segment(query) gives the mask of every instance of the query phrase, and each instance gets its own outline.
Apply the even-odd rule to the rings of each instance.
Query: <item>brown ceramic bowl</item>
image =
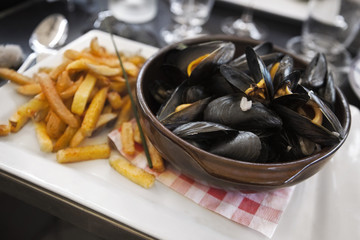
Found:
[[[209,153],[192,145],[175,135],[158,121],[155,114],[159,107],[151,95],[149,90],[152,82],[156,79],[163,77],[160,70],[165,54],[177,45],[171,45],[162,49],[149,59],[143,67],[139,75],[136,88],[138,107],[140,114],[141,124],[145,132],[163,157],[165,159],[184,174],[204,184],[229,190],[240,190],[259,191],[270,190],[290,186],[300,182],[310,177],[319,171],[331,158],[344,142],[346,137],[338,144],[329,148],[325,148],[320,152],[305,158],[294,161],[283,163],[268,163],[264,164],[247,162],[234,160]],[[185,44],[196,44],[202,42],[217,40],[232,41],[236,46],[237,52],[237,56],[244,51],[245,46],[254,46],[260,42],[231,36],[217,35],[188,40],[184,41]],[[345,129],[347,137],[350,127],[350,113],[349,106],[344,96],[341,91],[337,88],[336,114]],[[297,65],[304,68],[306,64],[295,56],[293,56]],[[285,52],[285,50],[275,47],[275,50]]]

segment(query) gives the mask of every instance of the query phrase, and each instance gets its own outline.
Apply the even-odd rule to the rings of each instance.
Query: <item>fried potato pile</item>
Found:
[[[92,136],[106,126],[116,130],[124,123],[128,122],[132,117],[131,101],[126,90],[126,83],[116,54],[108,52],[104,47],[100,45],[97,38],[92,38],[89,47],[81,51],[71,49],[64,51],[62,63],[54,68],[47,68],[41,69],[31,77],[23,75],[11,69],[0,68],[0,77],[9,80],[18,85],[17,92],[30,98],[26,103],[19,107],[13,115],[9,117],[9,124],[0,124],[0,136],[5,136],[19,131],[27,122],[33,121],[36,134],[41,151],[56,153],[58,163],[66,163],[97,159],[109,158],[111,150],[107,142],[96,145],[84,146],[84,140]],[[139,55],[127,56],[121,54],[123,65],[128,77],[129,84],[133,87],[140,69],[146,59]],[[125,170],[119,171],[119,167],[113,168],[120,172],[132,172]],[[123,168],[128,168],[128,164],[122,164]],[[132,145],[132,138],[128,143]],[[111,161],[111,166],[115,166]]]

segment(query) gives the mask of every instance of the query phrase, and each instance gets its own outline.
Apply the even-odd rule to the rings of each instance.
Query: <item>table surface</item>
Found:
[[[21,46],[26,56],[31,53],[28,40],[33,30],[40,21],[51,13],[62,13],[69,20],[69,35],[66,42],[70,42],[92,29],[98,13],[107,9],[107,1],[83,0],[74,0],[71,5],[68,1],[52,1],[30,0],[5,10],[0,10],[0,44],[17,44]],[[79,227],[106,239],[115,239],[120,235],[141,239],[151,237],[83,206],[16,177],[6,172],[0,170],[0,190],[25,201],[52,214],[68,221]],[[129,25],[125,28],[113,28],[116,34],[158,47],[165,46],[159,35],[160,29],[170,23],[171,17],[167,1],[159,0],[158,14],[155,19],[148,23],[137,25]],[[263,12],[255,11],[254,20],[266,28],[268,34],[266,39],[281,47],[285,48],[287,41],[292,37],[300,35],[302,22],[273,15]],[[242,11],[242,7],[221,1],[216,1],[209,20],[203,27],[211,34],[222,34],[220,26],[226,17],[239,17]],[[360,101],[351,89],[349,83],[346,79],[340,87],[343,91],[351,104],[360,107]]]

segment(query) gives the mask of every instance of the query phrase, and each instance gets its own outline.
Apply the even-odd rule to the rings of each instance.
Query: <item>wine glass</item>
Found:
[[[161,30],[161,35],[165,43],[169,44],[180,41],[184,39],[195,37],[206,33],[202,27],[209,19],[210,13],[214,3],[214,0],[170,0],[170,9],[174,22],[169,25]]]
[[[231,18],[226,19],[223,23],[221,27],[222,31],[227,34],[240,36],[241,37],[247,37],[258,40],[263,39],[266,37],[266,32],[263,28],[256,24],[253,20],[253,12],[254,0],[248,0],[247,4],[246,5],[240,18],[237,19]]]
[[[310,60],[319,52],[324,53],[326,56],[328,61],[335,71],[348,68],[351,61],[351,55],[347,49],[348,47],[354,39],[360,27],[360,2],[357,0],[309,0],[309,14],[302,27],[302,35],[290,39],[287,43],[287,48],[294,53],[301,56],[306,60]]]

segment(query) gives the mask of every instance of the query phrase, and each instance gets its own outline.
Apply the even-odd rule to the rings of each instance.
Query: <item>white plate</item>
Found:
[[[244,6],[252,6],[254,9],[262,11],[281,16],[296,20],[303,21],[305,20],[308,14],[307,0],[221,0],[221,1]]]
[[[79,163],[63,165],[56,163],[54,154],[45,154],[40,152],[35,136],[33,127],[29,123],[19,133],[0,138],[0,168],[8,172],[52,191],[141,231],[160,239],[221,239],[225,240],[236,239],[258,240],[267,238],[255,231],[231,221],[199,206],[190,200],[158,182],[150,189],[144,189],[129,181],[117,173],[111,168],[106,160],[97,160]],[[352,108],[353,120],[351,132],[349,138],[333,160],[322,170],[318,174],[297,186],[292,199],[281,220],[273,239],[331,239],[360,239],[360,214],[359,210],[360,194],[360,114],[356,108]],[[4,123],[20,103],[26,101],[16,93],[12,84],[8,84],[0,89],[0,101],[2,105],[0,115],[0,122]],[[112,45],[108,34],[97,31],[91,31],[73,42],[66,47],[80,50],[87,46],[90,40],[96,35],[99,39],[100,43],[110,49]],[[141,51],[146,57],[156,52],[155,48],[121,38],[115,38],[120,50],[129,50]],[[31,74],[41,66],[51,66],[60,62],[62,50],[58,55],[41,62],[26,73]]]

